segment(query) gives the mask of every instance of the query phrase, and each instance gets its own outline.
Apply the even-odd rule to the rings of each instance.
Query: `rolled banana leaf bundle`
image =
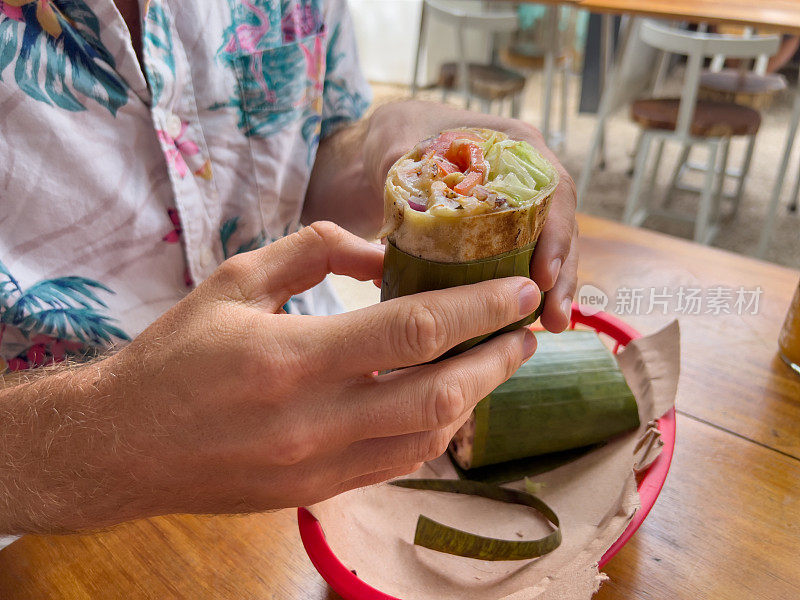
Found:
[[[589,446],[638,427],[639,419],[636,401],[613,355],[594,331],[567,331],[560,334],[537,332],[538,348],[533,358],[523,365],[512,377],[479,403],[466,423],[457,433],[450,445],[450,453],[457,465],[466,470]]]
[[[540,486],[529,480],[527,476],[548,471],[579,458],[605,440],[639,426],[638,408],[634,397],[614,357],[594,331],[568,331],[561,334],[537,333],[538,347],[536,354],[507,381],[479,403],[467,423],[458,431],[449,448],[451,455],[461,471],[461,480],[396,480],[393,485],[412,489],[472,495],[524,505],[536,510],[552,524],[554,530],[543,538],[536,540],[510,540],[483,536],[437,522],[424,515],[419,516],[414,536],[414,544],[445,553],[484,560],[520,560],[538,557],[553,551],[561,542],[560,522],[554,511],[537,497]],[[494,485],[518,480],[525,477],[525,492]]]
[[[474,283],[490,279],[513,276],[530,277],[530,262],[536,242],[544,224],[558,179],[556,169],[526,142],[509,139],[505,134],[487,129],[456,129],[442,132],[439,136],[422,141],[393,165],[388,174],[384,190],[385,208],[384,226],[379,236],[387,238],[381,294],[382,301],[410,294]],[[539,316],[538,312],[502,330],[507,331],[532,322]],[[448,354],[463,351],[482,340],[486,336],[463,343]]]

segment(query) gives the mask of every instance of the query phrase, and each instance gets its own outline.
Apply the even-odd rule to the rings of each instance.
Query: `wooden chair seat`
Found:
[[[761,117],[759,112],[751,108],[732,103],[698,100],[690,131],[692,135],[699,137],[724,137],[756,134],[760,126]],[[676,126],[680,99],[671,98],[669,99],[639,99],[632,104],[631,115],[633,120],[646,129],[675,130]]]
[[[468,66],[471,92],[476,96],[488,100],[496,100],[516,95],[524,89],[526,81],[524,76],[514,71],[495,65],[471,63]],[[441,66],[439,86],[452,90],[459,88],[458,75],[458,67],[456,63],[446,63]]]
[[[782,75],[776,74],[759,75],[753,72],[741,72],[736,69],[727,69],[717,72],[705,72],[701,75],[699,93],[700,99],[722,102],[731,102],[760,110],[767,108],[776,94],[787,87],[786,80]]]
[[[500,58],[503,63],[513,68],[525,70],[543,70],[545,58],[544,52],[533,44],[518,43],[513,45],[505,47],[500,50]],[[562,48],[562,53],[555,57],[557,66],[562,66],[568,57],[565,51]]]

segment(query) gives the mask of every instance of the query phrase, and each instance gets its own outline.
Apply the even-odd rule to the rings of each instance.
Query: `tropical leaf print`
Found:
[[[148,7],[144,25],[143,46],[148,59],[145,63],[148,79],[151,89],[153,106],[157,104],[164,90],[165,81],[163,73],[168,72],[174,77],[176,70],[171,22],[160,0],[151,0]]]
[[[128,100],[127,86],[122,78],[115,72],[115,60],[101,42],[99,21],[83,0],[0,0],[0,81],[5,70],[13,63],[14,79],[21,90],[38,101],[72,111],[86,110],[85,99],[94,100],[114,115]]]
[[[332,80],[326,80],[325,84],[324,107],[324,114],[329,115],[322,120],[320,136],[324,138],[344,125],[354,122],[362,116],[369,106],[370,101],[358,92],[340,82]]]
[[[307,152],[306,161],[309,166],[313,163],[316,156],[316,151],[318,147],[320,139],[322,117],[313,111],[305,120],[301,129],[301,133],[307,148]]]
[[[237,231],[240,220],[239,216],[235,216],[225,221],[220,228],[220,237],[222,244],[224,256],[226,259],[234,255],[254,250],[274,241],[279,238],[267,238],[266,234],[263,230],[257,235],[239,245],[237,249],[233,252],[229,251],[228,246],[231,239]],[[294,298],[290,298],[282,308],[287,313],[293,313],[298,312],[293,310]],[[292,230],[296,230],[298,226],[289,224],[284,229],[280,237],[284,237],[289,234]]]
[[[336,76],[342,61],[346,58],[346,53],[340,42],[341,25],[337,24],[332,30],[328,44],[326,58],[326,76],[324,84],[323,99],[324,104],[323,111],[324,116],[321,126],[320,136],[324,138],[340,127],[359,119],[369,106],[370,100],[354,89],[347,78]]]
[[[15,327],[28,337],[39,335],[52,336],[64,340],[75,340],[90,346],[102,346],[111,343],[114,339],[129,340],[127,334],[112,323],[112,319],[100,312],[108,306],[99,296],[98,292],[114,293],[111,289],[99,282],[84,277],[68,276],[39,281],[26,289],[22,288],[5,265],[0,260],[0,323],[3,333],[8,326]]]
[[[218,52],[220,60],[234,71],[238,84],[234,95],[229,101],[211,108],[234,107],[239,113],[238,128],[247,136],[268,136],[284,129],[290,124],[321,110],[321,100],[325,67],[324,32],[318,0],[285,0],[278,5],[278,1],[245,0],[231,4],[232,23],[225,32],[223,42]]]
[[[265,245],[267,240],[265,233],[262,231],[257,235],[247,240],[241,244],[233,251],[229,250],[229,243],[232,237],[237,231],[239,223],[239,215],[225,221],[220,228],[220,238],[223,250],[224,258],[228,258],[231,256],[259,248]]]
[[[98,314],[94,309],[68,307],[70,308],[54,308],[39,311],[24,318],[16,325],[21,329],[29,331],[39,331],[45,335],[54,335],[60,339],[69,338],[71,331],[78,341],[88,345],[97,346],[113,343],[113,338],[128,340],[128,336],[118,327],[111,325],[108,317]]]

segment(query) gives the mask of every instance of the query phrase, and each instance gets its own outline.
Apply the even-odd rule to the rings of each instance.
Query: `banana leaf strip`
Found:
[[[543,482],[535,482],[525,476],[524,481],[525,490],[529,493],[535,496],[540,493],[547,485]]]
[[[583,447],[509,461],[503,463],[488,465],[467,470],[461,468],[455,460],[451,461],[459,478],[478,482],[499,484],[517,481],[526,477],[533,477],[556,469],[564,465],[568,464],[605,445],[605,441]]]
[[[385,254],[381,290],[381,302],[408,295],[476,283],[487,280],[515,276],[530,277],[530,263],[535,243],[493,257],[461,263],[448,263],[432,261],[420,258],[402,251],[391,242],[387,242]],[[540,316],[544,306],[544,294],[542,294],[542,301],[534,313],[492,334],[476,337],[462,343],[449,351],[445,356],[451,356],[463,352],[494,335],[507,332],[532,323]]]
[[[422,515],[419,516],[415,533],[414,544],[440,552],[464,557],[490,561],[523,560],[540,557],[553,551],[560,545],[562,538],[558,517],[550,507],[534,495],[525,492],[467,480],[415,479],[406,479],[390,482],[395,486],[404,488],[478,496],[502,502],[527,506],[534,509],[546,518],[556,529],[546,536],[537,540],[508,540],[486,537],[464,531],[442,524]]]

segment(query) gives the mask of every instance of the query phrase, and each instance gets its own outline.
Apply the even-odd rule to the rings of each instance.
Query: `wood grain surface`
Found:
[[[702,315],[681,317],[683,371],[679,388],[677,445],[673,465],[662,494],[641,529],[605,569],[611,579],[596,597],[602,600],[640,599],[787,600],[800,598],[800,398],[800,381],[776,356],[777,333],[800,274],[794,271],[588,216],[580,216],[581,284],[591,283],[610,295],[612,312],[618,288],[699,286],[762,287],[758,315]],[[338,599],[314,570],[301,545],[294,510],[266,514],[230,517],[172,516],[127,523],[103,532],[76,536],[27,536],[0,552],[0,598],[11,600],[51,598],[192,598]],[[658,311],[652,314],[619,315],[644,333],[651,333],[676,316]]]
[[[583,0],[577,5],[592,12],[606,12],[646,16],[696,23],[703,22],[711,24],[726,24],[755,27],[761,32],[774,31],[778,32],[800,34],[800,3],[796,0]]]
[[[682,372],[677,403],[678,410],[800,460],[800,380],[777,356],[778,334],[800,276],[797,271],[715,249],[703,247],[672,237],[595,218],[583,217],[579,222],[581,227],[579,285],[594,284],[610,296],[610,313],[624,288],[645,290],[643,297],[648,298],[652,289],[677,295],[679,289],[701,288],[707,298],[709,288],[762,290],[757,314],[707,314],[704,305],[700,315],[682,315],[674,311],[675,300],[666,314],[656,307],[651,314],[616,314],[644,333],[651,332],[678,317],[682,331]],[[642,301],[642,312],[647,313],[648,302]]]

